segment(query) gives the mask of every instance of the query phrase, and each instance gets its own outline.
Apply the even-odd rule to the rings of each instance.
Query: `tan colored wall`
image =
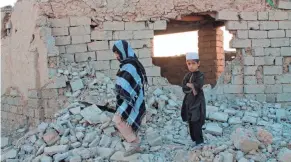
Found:
[[[40,23],[38,9],[34,2],[22,1],[16,4],[13,12],[11,18],[11,22],[12,26],[11,35],[6,37],[1,40],[1,55],[2,77],[2,94],[5,93],[7,88],[12,87],[17,88],[24,98],[28,98],[28,90],[38,88],[44,85],[48,82],[48,70],[46,62],[47,62],[47,48],[43,40],[42,35],[45,33],[40,31],[42,29],[38,28]]]
[[[181,85],[183,79],[186,73],[187,74],[189,72],[185,62],[186,58],[185,55],[181,55],[183,56],[162,57],[154,57],[152,58],[153,62],[154,65],[157,66],[161,67],[161,76],[167,78],[168,82],[174,85]]]
[[[69,16],[88,16],[98,20],[104,21],[105,20],[110,21],[114,20],[119,21],[134,21],[152,19],[163,17],[164,18],[177,18],[181,15],[185,15],[195,12],[193,13],[212,11],[230,10],[237,11],[262,11],[266,10],[266,4],[265,0],[202,0],[204,1],[198,0],[89,0],[83,1],[61,0],[52,0],[40,4],[40,6],[46,15],[54,16],[58,18]]]
[[[12,26],[11,35],[4,37],[1,41],[1,97],[1,120],[2,128],[0,129],[12,130],[25,123],[26,119],[28,119],[27,123],[36,124],[36,121],[40,118],[41,110],[39,110],[41,102],[40,101],[37,94],[41,87],[43,87],[48,81],[47,55],[48,51],[44,39],[44,35],[48,35],[49,32],[41,30],[40,24],[46,24],[40,19],[37,7],[34,2],[25,1],[21,1],[14,6],[14,10],[11,16],[11,22]]]

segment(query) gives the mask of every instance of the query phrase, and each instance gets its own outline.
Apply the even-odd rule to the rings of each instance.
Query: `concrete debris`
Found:
[[[86,108],[80,112],[84,119],[85,120],[89,122],[91,124],[95,124],[100,123],[100,119],[99,117],[102,112],[96,105],[92,105],[92,106]]]
[[[7,137],[1,137],[1,148],[3,148],[9,145],[9,138]]]
[[[113,80],[101,73],[85,70],[91,76],[87,78],[85,75],[78,76],[78,72],[73,74],[72,70],[59,70],[68,77],[71,85],[66,93],[69,98],[68,102],[65,107],[55,114],[55,119],[50,123],[44,122],[37,126],[35,132],[31,131],[24,136],[20,141],[6,137],[1,137],[1,143],[2,153],[1,160],[6,162],[19,161],[39,161],[43,162],[60,161],[76,162],[87,161],[186,161],[242,162],[261,161],[275,162],[277,158],[281,162],[286,162],[290,161],[291,137],[291,122],[288,118],[291,114],[291,108],[285,107],[278,104],[263,103],[249,99],[239,98],[232,100],[214,100],[206,107],[207,111],[207,119],[203,129],[204,139],[206,143],[203,147],[194,149],[190,147],[192,143],[189,133],[187,123],[183,122],[180,116],[180,108],[183,102],[177,99],[182,97],[177,95],[169,88],[165,89],[153,87],[149,87],[146,92],[147,112],[145,118],[138,134],[141,140],[141,147],[143,151],[124,158],[124,152],[132,147],[130,143],[125,142],[116,131],[114,124],[111,120],[114,113],[102,109],[96,105],[106,105],[108,108],[115,107],[116,103]],[[78,95],[72,95],[77,92],[78,90]]]
[[[278,160],[281,162],[291,162],[291,150],[286,148],[282,148],[284,149],[281,149],[278,155]]]
[[[259,146],[260,143],[259,142],[255,136],[253,132],[253,131],[242,128],[238,128],[232,133],[231,138],[232,142],[233,142],[235,147],[238,149],[242,150],[243,152],[247,153],[253,150],[257,150]]]
[[[206,133],[210,133],[214,135],[222,135],[223,131],[221,127],[216,123],[207,123],[205,131]]]
[[[228,118],[228,114],[227,113],[217,112],[213,112],[215,113],[210,113],[208,118],[212,120],[220,121],[223,122],[227,122]]]
[[[273,138],[272,134],[265,130],[261,128],[258,128],[257,132],[257,136],[258,140],[266,145],[272,144]]]

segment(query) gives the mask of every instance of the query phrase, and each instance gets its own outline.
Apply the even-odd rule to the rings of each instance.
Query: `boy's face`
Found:
[[[196,62],[195,60],[187,60],[186,62],[188,69],[190,72],[194,72],[197,71],[200,64],[200,62]]]

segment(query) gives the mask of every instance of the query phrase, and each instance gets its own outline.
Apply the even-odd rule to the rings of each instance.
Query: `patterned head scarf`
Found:
[[[115,42],[113,48],[113,52],[117,52],[119,54],[121,61],[125,60],[129,58],[137,58],[133,50],[130,46],[127,41],[123,40],[119,40]]]

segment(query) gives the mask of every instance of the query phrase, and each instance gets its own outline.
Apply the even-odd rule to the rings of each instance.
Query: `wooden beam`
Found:
[[[204,17],[202,16],[185,16],[181,17],[182,18],[178,21],[193,21],[191,22],[195,21],[199,21],[204,20]]]

